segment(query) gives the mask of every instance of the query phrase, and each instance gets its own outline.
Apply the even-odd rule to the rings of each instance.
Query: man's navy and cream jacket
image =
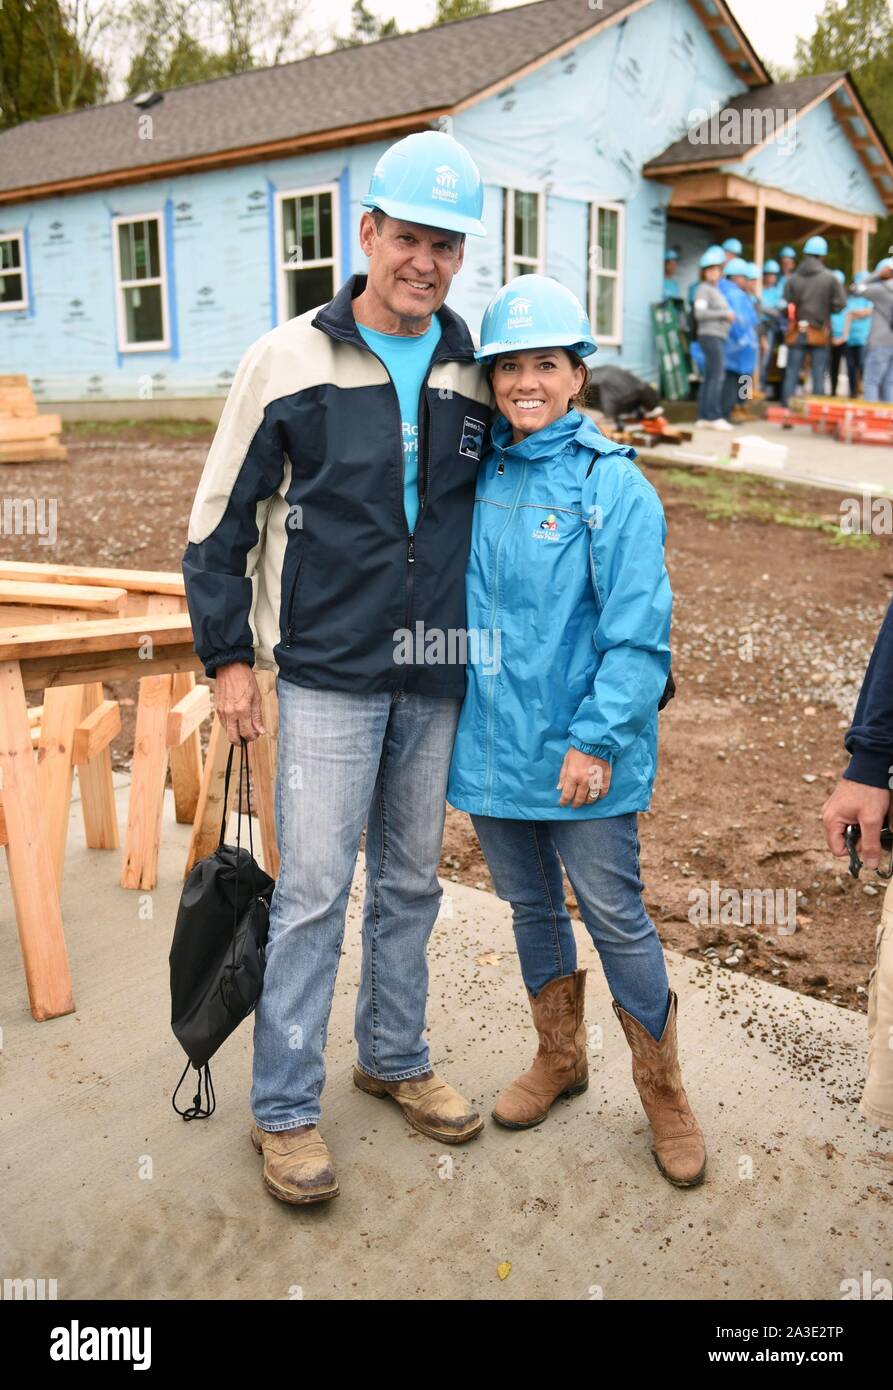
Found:
[[[474,344],[464,322],[445,306],[438,312],[442,331],[419,402],[419,517],[410,536],[404,511],[402,422],[396,391],[386,368],[357,332],[351,302],[364,288],[365,277],[353,276],[329,304],[281,324],[254,343],[239,365],[195,495],[182,564],[195,647],[209,677],[223,664],[239,661],[278,669],[282,678],[314,688],[366,692],[402,689],[432,696],[464,696],[465,665],[395,661],[398,631],[465,631],[465,578],[478,464],[488,440],[492,400],[486,374],[474,360]]]

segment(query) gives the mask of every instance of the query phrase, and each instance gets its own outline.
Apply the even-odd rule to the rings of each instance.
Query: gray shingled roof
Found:
[[[761,113],[779,112],[778,121],[786,118],[786,113],[791,110],[798,112],[829,90],[846,73],[836,72],[803,77],[790,82],[757,86],[723,103],[718,117],[720,133],[722,129],[722,113],[727,110]],[[750,149],[762,142],[761,129],[765,129],[758,118],[750,117],[739,122],[742,139],[729,142],[701,143],[690,137],[705,128],[709,132],[709,123],[693,126],[687,134],[673,143],[645,165],[645,172],[656,172],[668,166],[699,163],[714,165],[738,160]],[[731,128],[727,126],[727,133],[732,134]]]
[[[130,100],[36,120],[0,133],[0,192],[144,167],[436,109],[447,110],[629,7],[633,0],[604,0],[598,9],[590,9],[585,0],[541,0],[535,3],[286,64],[188,85],[166,92],[162,101],[151,107],[153,139],[138,139],[139,110]]]

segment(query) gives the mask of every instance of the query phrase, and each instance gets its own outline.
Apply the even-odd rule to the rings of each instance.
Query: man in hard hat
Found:
[[[796,250],[787,244],[780,250],[778,258],[780,269],[780,274],[778,285],[783,298],[787,281],[796,269],[797,261]]]
[[[465,574],[478,465],[488,438],[492,395],[466,324],[444,304],[454,276],[462,267],[466,234],[482,235],[483,184],[468,151],[444,132],[413,134],[387,149],[374,169],[358,231],[369,274],[352,276],[327,305],[282,323],[249,348],[238,369],[194,500],[183,567],[196,650],[215,683],[215,708],[233,744],[266,733],[253,663],[278,668],[278,748],[276,818],[281,865],[272,900],[263,992],[255,1014],[251,1141],[264,1158],[264,1185],[279,1199],[292,1205],[323,1201],[339,1193],[331,1158],[317,1127],[325,1075],[324,1051],[352,878],[364,825],[366,873],[362,963],[355,1021],[358,1088],[397,1101],[410,1124],[439,1143],[462,1143],[479,1133],[484,1123],[471,1104],[431,1070],[426,1040],[427,944],[442,899],[437,877],[450,755],[465,683],[465,667],[449,634],[465,632]],[[432,656],[427,636],[442,636]]]
[[[675,278],[678,268],[680,254],[677,249],[671,247],[666,250],[664,261],[664,276],[662,292],[663,300],[682,301],[682,296],[678,284]]]
[[[878,263],[873,274],[863,279],[858,286],[858,293],[870,301],[873,311],[865,361],[863,395],[865,400],[885,402],[893,402],[893,258],[887,257]]]
[[[761,288],[758,296],[760,320],[759,330],[760,338],[760,391],[765,394],[767,387],[767,376],[772,360],[772,356],[778,341],[781,325],[782,294],[778,284],[780,269],[779,262],[772,257],[764,261]]]
[[[740,240],[735,237],[728,237],[722,244],[722,248],[725,254],[726,267],[730,260],[743,257],[743,246]]]
[[[787,405],[797,386],[805,354],[809,352],[811,359],[812,393],[819,396],[825,394],[825,376],[828,363],[831,315],[845,308],[847,296],[844,288],[823,262],[829,248],[824,237],[815,234],[805,242],[803,258],[795,273],[787,280],[784,293],[788,306],[789,328],[785,338],[789,350],[781,397],[782,404]]]
[[[758,313],[749,291],[751,284],[750,264],[740,257],[734,257],[726,263],[724,275],[720,282],[720,289],[735,314],[730,326],[725,355],[725,371],[722,395],[722,413],[726,420],[734,424],[747,418],[742,401],[752,398],[758,351]]]

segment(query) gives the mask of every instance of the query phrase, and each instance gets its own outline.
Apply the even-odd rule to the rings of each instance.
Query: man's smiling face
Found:
[[[360,231],[361,246],[369,259],[367,288],[381,307],[399,320],[426,320],[444,304],[453,278],[464,259],[464,239],[459,233],[425,226],[367,212],[363,215]]]

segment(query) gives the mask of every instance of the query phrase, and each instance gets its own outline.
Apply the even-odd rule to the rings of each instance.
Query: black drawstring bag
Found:
[[[236,847],[223,844],[234,746],[230,747],[225,776],[224,805],[219,844],[214,852],[193,866],[182,891],[169,958],[172,1009],[171,1026],[189,1059],[172,1098],[172,1106],[184,1120],[210,1117],[216,1106],[208,1061],[239,1023],[254,1010],[262,988],[270,902],[275,883],[254,860],[250,812],[248,818],[250,850],[243,850],[240,843],[243,769],[249,786],[246,745],[243,737],[240,750],[239,789]],[[198,1072],[198,1087],[191,1107],[180,1111],[175,1099],[191,1065]],[[206,1103],[202,1104],[202,1084],[206,1087]]]

